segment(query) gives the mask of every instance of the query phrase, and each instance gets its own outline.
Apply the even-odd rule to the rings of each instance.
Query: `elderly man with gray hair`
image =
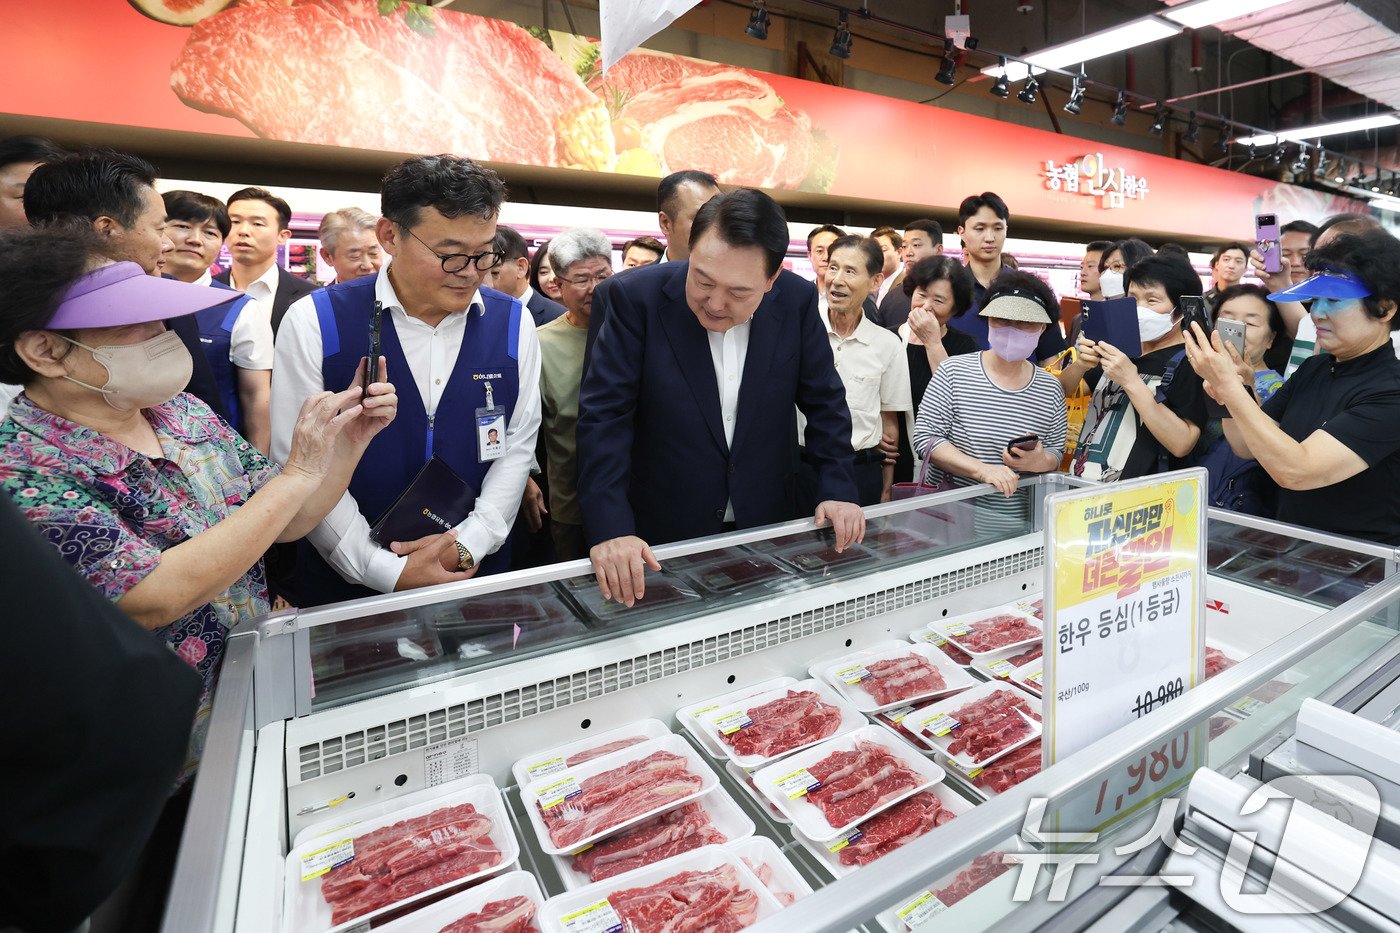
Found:
[[[569,228],[550,242],[547,257],[559,280],[566,313],[538,328],[541,358],[542,435],[546,452],[551,530],[558,560],[573,560],[588,556],[582,528],[583,518],[576,494],[577,453],[575,432],[593,292],[597,284],[613,274],[611,241],[601,231],[589,228]],[[530,523],[538,528],[539,517],[534,516]],[[532,500],[527,490],[526,503]]]
[[[375,231],[378,221],[377,217],[357,207],[348,207],[326,213],[318,229],[321,258],[335,269],[336,276],[332,284],[349,281],[378,272],[382,264],[382,254]]]

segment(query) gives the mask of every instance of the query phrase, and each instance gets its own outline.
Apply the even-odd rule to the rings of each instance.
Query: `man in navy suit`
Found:
[[[530,255],[525,241],[521,234],[513,228],[505,225],[497,225],[496,251],[505,257],[488,275],[486,285],[520,300],[530,313],[535,325],[539,327],[565,314],[564,306],[532,288],[529,282]]]
[[[631,605],[643,595],[645,568],[661,569],[648,546],[797,518],[796,410],[806,415],[805,445],[817,475],[816,521],[833,525],[838,552],[863,538],[865,526],[852,471],[851,422],[844,391],[816,307],[816,290],[810,282],[781,268],[789,239],[783,210],[770,197],[750,188],[714,196],[700,209],[691,228],[689,261],[637,268],[598,285],[592,306],[608,308],[582,382],[577,430],[578,489],[592,561],[603,596]]]

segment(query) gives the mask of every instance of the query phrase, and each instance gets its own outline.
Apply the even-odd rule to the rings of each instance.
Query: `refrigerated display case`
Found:
[[[814,890],[751,927],[760,931],[906,930],[900,911],[934,930],[1032,926],[1118,910],[1130,892],[1095,882],[1166,855],[1150,847],[1120,857],[1112,851],[1149,816],[1105,791],[1124,776],[1152,773],[1176,740],[1208,742],[1207,769],[1229,777],[1262,763],[1263,748],[1276,746],[1305,698],[1319,698],[1344,710],[1359,709],[1400,673],[1400,587],[1394,550],[1230,513],[1209,512],[1206,641],[1219,652],[1221,673],[1170,704],[1048,769],[991,786],[927,750],[921,781],[941,770],[932,795],[956,817],[858,870],[806,836],[751,786],[756,775],[677,720],[677,711],[755,685],[797,685],[830,660],[894,640],[928,642],[929,623],[1002,605],[1029,614],[1044,581],[1044,496],[1081,484],[1053,475],[1025,482],[1011,505],[986,485],[869,508],[866,542],[836,558],[829,532],[800,521],[656,548],[664,571],[648,576],[646,597],[631,609],[601,600],[584,561],[265,617],[231,633],[164,930],[293,930],[287,855],[312,828],[366,822],[483,774],[500,788],[519,851],[518,864],[549,898],[563,895],[580,881],[544,847],[520,772],[538,752],[591,739],[608,744],[635,722],[649,744],[682,741],[752,825],[754,844],[783,857],[769,868]],[[1126,816],[1100,839],[1051,849],[1094,858],[1057,901],[1046,897],[1051,871],[1039,872],[1029,901],[1012,898],[1025,865],[1046,854],[1044,837],[1021,832],[1029,800],[1046,797],[1055,813],[1085,807]],[[885,710],[864,714],[897,747],[919,756]],[[1186,794],[1188,772],[1173,785],[1171,797]],[[657,720],[672,734],[657,738]]]

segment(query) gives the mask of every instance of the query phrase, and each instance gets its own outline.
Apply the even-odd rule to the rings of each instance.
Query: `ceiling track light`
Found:
[[[750,15],[749,21],[744,33],[755,39],[762,41],[767,39],[771,20],[770,14],[764,6],[764,0],[755,0],[754,8]]]
[[[1071,93],[1068,101],[1063,108],[1065,112],[1076,116],[1080,114],[1085,91],[1084,83],[1085,77],[1082,67],[1080,73],[1073,77]]]
[[[1168,118],[1168,109],[1163,101],[1159,101],[1154,112],[1154,121],[1150,128],[1150,132],[1154,135],[1162,135]]]
[[[841,11],[830,51],[830,54],[844,60],[850,57],[852,46],[852,37],[849,30],[847,12]]]
[[[1274,166],[1281,166],[1285,154],[1286,146],[1281,144],[1275,146],[1271,155],[1271,161]]]
[[[1184,143],[1193,144],[1197,142],[1199,138],[1201,127],[1196,112],[1191,110],[1189,116],[1187,129],[1183,137]]]
[[[1110,121],[1112,124],[1120,127],[1125,125],[1127,116],[1128,104],[1126,92],[1120,89],[1117,94],[1113,114]]]
[[[1228,154],[1230,150],[1229,133],[1229,128],[1222,118],[1219,135],[1216,146],[1218,151],[1223,154]]]
[[[1257,149],[1254,143],[1248,144],[1247,152],[1249,161],[1254,161],[1257,157]]]
[[[955,85],[956,81],[957,58],[954,52],[954,42],[950,36],[945,41],[945,49],[938,73],[935,77],[936,82],[949,86]]]
[[[1036,103],[1039,87],[1039,83],[1034,75],[1029,75],[1026,80],[1024,87],[1017,94],[1018,100],[1028,105]]]
[[[1009,81],[1006,74],[1007,60],[1003,55],[1000,59],[1001,71],[999,76],[995,81],[991,89],[991,93],[995,96],[1001,99],[1006,99],[1009,95]]]

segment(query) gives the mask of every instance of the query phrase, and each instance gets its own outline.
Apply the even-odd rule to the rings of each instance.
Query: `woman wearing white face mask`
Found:
[[[1136,238],[1128,238],[1114,243],[1102,253],[1099,268],[1099,287],[1104,299],[1111,299],[1121,297],[1126,294],[1125,276],[1128,269],[1142,259],[1153,254],[1153,250],[1146,242]]]
[[[1072,466],[1075,475],[1102,482],[1129,479],[1187,465],[1207,420],[1202,383],[1185,361],[1179,311],[1180,297],[1198,291],[1201,284],[1186,259],[1165,253],[1140,260],[1127,272],[1127,294],[1136,300],[1141,353],[1133,358],[1118,348],[1079,336],[1075,362],[1065,368],[1061,381],[1084,379],[1093,391]]]
[[[920,405],[914,431],[914,450],[954,485],[991,484],[1008,497],[1015,493],[1021,473],[1045,473],[1057,469],[1064,449],[1067,415],[1063,394],[1055,377],[1029,361],[1041,335],[1054,321],[1059,305],[1049,287],[1032,274],[1007,270],[998,276],[987,290],[980,316],[987,320],[991,350],[951,357],[936,368]],[[926,482],[938,483],[938,475]]]
[[[295,540],[319,523],[341,497],[364,447],[395,415],[397,400],[382,371],[366,400],[359,384],[342,393],[313,396],[302,407],[289,459],[279,470],[195,397],[182,393],[192,361],[181,341],[160,322],[226,302],[230,293],[152,276],[130,261],[92,267],[90,245],[81,233],[41,230],[7,235],[0,243],[0,381],[24,385],[0,429],[0,487],[60,554],[93,585],[197,670],[205,683],[182,781],[190,776],[202,750],[203,734],[228,628],[270,609],[261,557],[273,542]]]

